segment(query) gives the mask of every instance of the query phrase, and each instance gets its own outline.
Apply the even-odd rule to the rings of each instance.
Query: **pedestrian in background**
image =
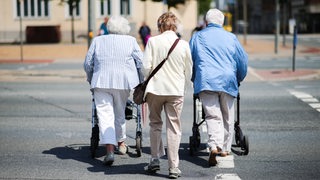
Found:
[[[188,42],[180,39],[179,41],[167,60],[157,73],[150,79],[146,89],[146,100],[149,110],[150,141],[151,157],[150,162],[146,168],[147,171],[154,172],[160,169],[160,157],[165,155],[162,142],[162,126],[164,122],[161,117],[161,113],[163,109],[165,113],[166,133],[169,173],[169,178],[178,178],[182,172],[179,169],[179,154],[178,154],[181,138],[181,114],[183,106],[186,87],[186,82],[192,82],[190,81],[192,70],[192,62],[190,50]],[[166,57],[169,50],[178,37],[176,33],[178,23],[178,19],[173,13],[169,12],[163,14],[158,18],[157,23],[160,34],[149,38],[144,54],[143,65],[144,76],[148,77],[153,69]]]
[[[130,28],[128,20],[120,16],[112,16],[108,22],[107,26],[110,34],[107,36],[98,36],[93,39],[86,56],[84,64],[84,69],[87,76],[87,80],[90,84],[93,93],[99,121],[100,139],[100,143],[105,145],[107,153],[103,163],[110,166],[114,161],[114,146],[118,146],[119,154],[124,155],[127,151],[127,147],[125,143],[126,135],[126,126],[125,113],[126,103],[130,92],[139,82],[139,77],[137,72],[137,68],[142,68],[142,62],[143,54],[135,38],[128,35]]]
[[[107,25],[109,18],[110,17],[106,17],[105,16],[104,21],[100,26],[98,34],[100,36],[101,35],[105,35],[109,34],[108,30]]]
[[[144,47],[146,47],[147,42],[151,35],[151,31],[148,25],[144,22],[143,21],[141,28],[140,26],[139,32],[141,39],[143,43]]]
[[[194,94],[198,95],[203,106],[205,114],[205,119],[208,131],[208,143],[210,150],[209,161],[209,166],[215,166],[217,163],[216,156],[218,155],[227,156],[231,151],[231,147],[234,131],[234,99],[238,94],[238,86],[241,81],[243,81],[247,73],[247,66],[248,58],[246,53],[235,35],[223,29],[224,15],[219,9],[210,9],[206,15],[206,21],[207,27],[195,33],[189,42],[193,61],[193,71],[192,80],[194,84]]]

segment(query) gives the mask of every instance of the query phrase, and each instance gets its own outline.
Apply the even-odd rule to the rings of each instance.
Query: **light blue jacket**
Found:
[[[194,93],[197,94],[204,90],[224,92],[232,96],[236,97],[238,93],[238,85],[245,77],[247,73],[247,69],[248,57],[246,53],[235,35],[226,31],[219,25],[211,23],[204,29],[194,34],[189,43],[193,61],[193,69],[192,80],[194,84]]]
[[[131,36],[127,35],[110,34],[108,35],[95,37],[92,42],[86,56],[84,64],[84,69],[87,76],[87,80],[90,84],[92,89],[95,88],[116,89],[125,90],[132,89],[139,84],[139,78],[137,68],[142,68],[142,63],[143,53],[140,48],[135,38]]]

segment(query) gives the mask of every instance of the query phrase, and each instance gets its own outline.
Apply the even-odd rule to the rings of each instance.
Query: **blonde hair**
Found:
[[[167,12],[163,14],[158,18],[157,24],[158,28],[158,30],[161,32],[165,32],[163,31],[171,30],[175,32],[177,31],[178,21],[177,17],[171,12]]]

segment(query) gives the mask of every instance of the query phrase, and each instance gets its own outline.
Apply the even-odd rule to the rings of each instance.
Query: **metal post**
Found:
[[[287,2],[283,3],[283,14],[282,23],[283,39],[283,47],[287,46],[286,45],[286,28],[287,22],[286,24],[287,19],[286,21],[287,15],[286,13],[287,9],[287,3],[285,3]]]
[[[279,0],[274,0],[276,1],[276,5],[275,18],[275,24],[276,28],[275,37],[275,52],[277,55],[278,51],[278,37],[280,33],[280,26],[279,13],[280,9]]]
[[[297,42],[297,30],[296,26],[294,26],[294,30],[293,43],[293,53],[292,68],[293,73],[295,70],[295,54]]]
[[[20,23],[20,52],[21,62],[23,62],[23,37],[22,22],[22,3],[23,5],[22,1],[24,0],[19,0],[20,10],[20,15],[19,19]]]
[[[248,44],[247,43],[247,37],[246,39],[247,33],[247,24],[248,26],[247,19],[247,0],[243,0],[243,12],[244,26],[244,45]]]
[[[95,1],[89,0],[88,3],[88,47],[89,49],[92,40],[94,36],[95,26]]]
[[[238,7],[239,7],[238,4],[237,0],[235,0],[234,7],[234,24],[233,22],[234,26],[234,31],[236,34],[237,36],[239,32],[237,31],[239,30],[238,23],[238,19],[239,15],[238,12],[239,14]]]

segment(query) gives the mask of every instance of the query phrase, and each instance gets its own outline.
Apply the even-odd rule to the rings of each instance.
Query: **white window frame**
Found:
[[[95,3],[97,3],[96,8],[97,6],[97,15],[98,15],[97,17],[103,18],[101,17],[111,16],[112,12],[112,0],[101,0],[100,2],[100,0]],[[101,7],[101,2],[103,3],[103,7]],[[103,12],[104,11],[102,14],[101,9],[102,8],[103,8]]]
[[[21,14],[23,19],[45,19],[50,17],[50,4],[51,4],[50,0],[47,0],[47,2],[46,4],[44,0],[22,0],[21,4],[20,2],[21,7],[18,10],[18,5],[20,0],[14,0],[15,10],[15,17],[19,19]],[[38,13],[39,8],[38,6],[38,2],[40,2],[41,9],[40,16]],[[32,14],[31,3],[32,1],[34,2],[33,6],[34,12],[33,16]],[[26,2],[27,4],[27,15],[25,15],[25,11],[26,12],[24,7]],[[47,9],[47,16],[45,13],[45,9]],[[20,15],[18,14],[21,13]],[[47,8],[46,6],[47,4]],[[20,10],[20,13],[19,11]]]
[[[132,7],[131,5],[132,1],[130,0],[120,0],[120,15],[127,16],[131,16],[132,11]],[[127,7],[125,7],[124,1],[127,1],[128,2]],[[122,12],[122,8],[125,8],[123,11],[127,11],[125,12],[126,13]]]
[[[84,1],[79,1],[78,7],[75,8],[73,9],[74,13],[74,18],[76,19],[80,19],[82,14],[82,2]],[[65,3],[65,18],[67,19],[71,19],[72,17],[70,15],[69,8],[69,4],[67,3]],[[76,14],[77,10],[77,8],[78,8],[79,14]]]

